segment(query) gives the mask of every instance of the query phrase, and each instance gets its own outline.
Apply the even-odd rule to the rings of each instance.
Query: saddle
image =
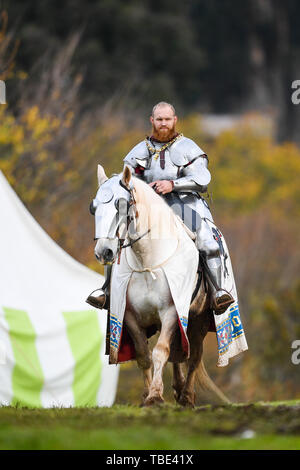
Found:
[[[177,219],[181,224],[183,227],[185,231],[192,240],[195,241],[196,239],[196,237],[195,233],[190,230],[185,224],[181,218],[177,213],[176,215],[175,215]]]
[[[197,281],[193,294],[192,293],[191,303],[191,305],[196,297],[201,285],[203,279],[204,283],[205,281],[204,270],[202,263],[202,260],[199,253],[198,269],[197,270]],[[207,292],[207,286],[205,282],[205,291],[206,290]]]

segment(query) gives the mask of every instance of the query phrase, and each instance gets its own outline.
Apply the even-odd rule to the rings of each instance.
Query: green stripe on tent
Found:
[[[41,396],[40,396],[44,381],[44,378],[35,343],[36,335],[28,315],[25,311],[4,307],[5,318],[9,326],[9,333],[15,361],[15,365],[12,374],[12,382],[13,396],[11,405],[14,406],[42,407]]]
[[[101,375],[101,369],[100,350],[103,338],[100,329],[98,319],[97,312],[93,311],[79,311],[75,312],[63,312],[66,323],[68,337],[73,356],[75,360],[74,378],[73,385],[74,402],[75,406],[97,406],[97,395],[100,383]]]

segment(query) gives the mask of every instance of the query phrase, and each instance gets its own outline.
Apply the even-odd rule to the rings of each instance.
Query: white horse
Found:
[[[163,370],[168,360],[173,363],[173,381],[174,395],[177,402],[185,406],[194,406],[195,400],[194,382],[196,375],[203,388],[211,392],[222,402],[229,402],[207,375],[202,361],[203,339],[208,331],[212,317],[209,298],[203,279],[197,294],[189,309],[187,332],[189,351],[187,357],[182,354],[180,337],[179,318],[164,268],[170,259],[178,265],[178,277],[184,266],[185,261],[178,250],[179,242],[191,255],[190,259],[198,260],[198,252],[192,239],[188,235],[183,224],[159,195],[148,185],[137,178],[133,177],[129,168],[125,167],[123,172],[108,179],[103,169],[99,164],[98,169],[99,190],[93,202],[96,218],[96,240],[95,255],[102,264],[113,264],[120,254],[120,250],[127,245],[126,256],[135,267],[132,271],[126,294],[126,305],[123,324],[126,328],[133,342],[138,366],[143,371],[144,385],[143,404],[148,405],[163,402]],[[151,357],[147,339],[149,328],[160,333]],[[190,262],[191,292],[197,287],[197,262]],[[188,368],[185,379],[182,366],[186,359]],[[111,292],[112,297],[118,293]]]

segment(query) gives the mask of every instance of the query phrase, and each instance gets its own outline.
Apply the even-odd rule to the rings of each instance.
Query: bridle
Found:
[[[135,221],[138,216],[138,212],[136,208],[136,201],[134,196],[133,187],[128,187],[120,180],[119,182],[120,186],[128,192],[129,192],[130,196],[129,203],[128,202],[127,221],[127,234],[130,224]],[[116,232],[118,240],[118,246],[117,255],[120,260],[120,258],[121,250],[133,246],[133,244],[140,240],[150,232],[150,228],[146,232],[133,240],[130,240],[128,244],[124,244],[125,240],[125,238],[120,238],[119,235],[119,230]],[[134,215],[132,215],[128,212],[132,209],[134,213]]]
[[[121,237],[119,231],[120,222],[116,230],[116,236],[118,240],[118,246],[116,256],[120,260],[121,251],[126,248],[131,247],[150,232],[150,229],[141,235],[125,244],[125,238],[128,233],[130,225],[135,222],[138,216],[138,212],[136,206],[136,201],[134,195],[134,188],[126,186],[120,179],[119,183],[121,187],[127,191],[130,195],[129,201],[126,200],[127,205],[126,220],[126,234],[124,238]],[[119,217],[120,201],[125,198],[119,198],[115,200],[115,206],[116,208]],[[90,205],[90,213],[95,216],[96,209],[92,201]],[[98,240],[98,238],[94,238],[94,242]]]

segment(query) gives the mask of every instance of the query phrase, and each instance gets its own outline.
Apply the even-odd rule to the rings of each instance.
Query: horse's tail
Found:
[[[208,374],[206,370],[202,358],[196,372],[195,381],[198,386],[207,396],[208,392],[212,401],[223,404],[229,404],[230,401],[211,379]]]

